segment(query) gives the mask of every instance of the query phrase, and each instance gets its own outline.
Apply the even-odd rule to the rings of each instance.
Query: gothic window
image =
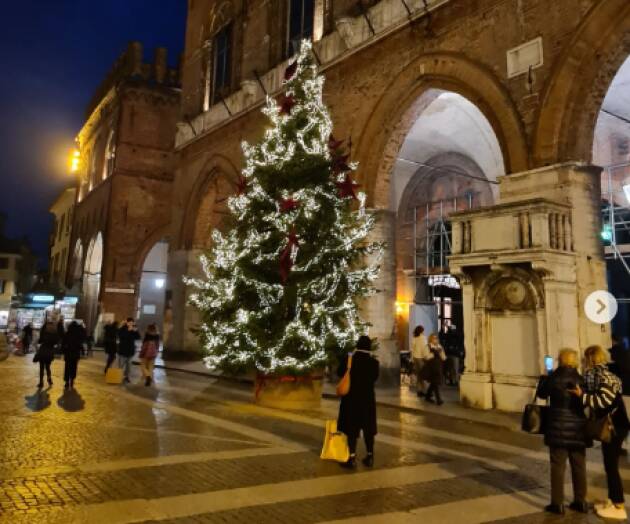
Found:
[[[232,52],[233,40],[232,36],[233,30],[233,24],[230,23],[218,32],[214,38],[213,47],[213,61],[214,65],[213,70],[213,103],[216,103],[228,94],[231,86]]]
[[[109,134],[105,149],[103,169],[102,178],[104,180],[109,177],[113,173],[116,150],[115,131],[112,129]]]
[[[314,17],[314,4],[315,0],[289,0],[288,37],[288,55],[292,56],[298,52],[300,43],[302,39],[310,39],[313,37]]]

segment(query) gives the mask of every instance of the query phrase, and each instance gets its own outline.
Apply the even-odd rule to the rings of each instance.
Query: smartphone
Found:
[[[551,373],[553,370],[553,357],[551,356],[546,356],[544,357],[545,369],[547,373]]]

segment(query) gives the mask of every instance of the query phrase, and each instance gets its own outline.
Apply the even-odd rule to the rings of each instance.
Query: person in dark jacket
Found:
[[[22,336],[21,340],[23,353],[25,354],[29,353],[30,347],[33,340],[33,328],[31,323],[27,323],[24,327],[22,331]]]
[[[590,409],[598,419],[609,415],[614,429],[610,442],[602,442],[602,452],[608,487],[608,500],[600,504],[595,504],[595,510],[598,516],[605,519],[612,519],[627,520],[627,513],[625,507],[624,489],[619,469],[619,461],[623,442],[627,436],[630,429],[630,424],[622,396],[622,384],[620,378],[608,370],[607,363],[608,358],[604,349],[600,346],[595,345],[587,348],[584,354],[585,376],[585,385],[578,385],[571,391],[582,404]]]
[[[129,374],[130,376],[131,361],[135,353],[135,342],[140,339],[140,335],[133,319],[134,318],[129,317],[120,329],[118,333],[119,341],[118,353],[119,357],[119,365],[123,370],[125,384],[130,382]]]
[[[42,389],[43,385],[44,372],[46,372],[49,387],[53,385],[51,374],[51,364],[54,359],[56,345],[59,343],[59,339],[55,325],[53,322],[47,321],[43,327],[42,327],[39,339],[39,346],[36,355],[36,360],[38,361],[40,369],[40,379],[37,387]]]
[[[379,363],[373,356],[371,352],[372,347],[370,338],[364,335],[359,338],[355,350],[352,354],[350,373],[350,390],[341,400],[337,425],[338,430],[347,435],[350,452],[350,459],[341,466],[353,469],[356,465],[356,449],[359,435],[362,431],[368,455],[362,461],[366,467],[373,467],[374,451],[374,438],[377,433],[377,426],[375,392],[374,387],[379,375]],[[341,377],[346,373],[348,361],[344,359],[340,364],[337,374]]]
[[[446,355],[443,348],[439,342],[438,334],[434,333],[429,336],[427,346],[428,357],[422,370],[421,375],[422,379],[429,383],[429,386],[424,397],[426,401],[433,402],[433,396],[435,396],[435,401],[438,405],[442,405],[443,401],[441,397],[440,387],[443,381],[443,364],[446,359]]]
[[[571,468],[574,499],[569,508],[585,514],[588,510],[586,499],[586,464],[585,460],[586,448],[592,445],[586,435],[586,418],[582,404],[570,391],[577,387],[583,387],[584,380],[577,370],[578,364],[578,353],[571,349],[561,349],[558,358],[558,367],[549,376],[541,378],[536,394],[539,398],[549,399],[550,403],[546,425],[544,440],[550,451],[551,477],[551,504],[545,507],[545,511],[558,514],[564,514],[564,482],[566,462],[568,458]]]
[[[612,372],[620,378],[622,385],[622,395],[630,395],[630,350],[626,349],[616,336],[612,336],[612,346],[609,351],[611,359],[611,361],[608,366],[611,372]]]
[[[117,321],[113,320],[104,326],[104,350],[107,356],[106,366],[104,372],[106,373],[113,363],[117,354],[118,338],[118,326]]]
[[[65,389],[74,388],[74,382],[76,378],[78,367],[78,362],[81,358],[84,341],[85,343],[84,331],[76,321],[72,321],[64,336],[62,345],[63,349],[65,365],[64,372]]]

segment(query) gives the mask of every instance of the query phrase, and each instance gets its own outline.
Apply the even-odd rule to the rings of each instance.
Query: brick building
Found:
[[[182,114],[176,138],[178,165],[174,186],[168,288],[173,304],[172,350],[196,350],[196,342],[190,330],[198,320],[187,302],[180,276],[199,272],[197,256],[208,245],[209,231],[220,224],[242,160],[240,141],[258,139],[267,124],[259,110],[266,95],[280,94],[284,70],[301,37],[311,38],[326,81],[324,97],[332,112],[336,136],[353,138],[352,160],[360,162],[359,180],[380,220],[374,236],[388,242],[379,284],[383,292],[364,307],[373,325],[371,334],[380,338],[383,374],[396,381],[399,349],[407,344],[409,327],[423,319],[433,328],[451,323],[464,333],[467,353],[462,395],[465,401],[481,407],[492,407],[498,394],[519,402],[528,394],[547,353],[554,355],[562,345],[581,347],[594,342],[608,343],[608,331],[586,320],[582,306],[588,292],[606,286],[603,252],[599,237],[600,170],[592,167],[595,132],[606,94],[630,51],[630,4],[624,0],[408,0],[404,1],[307,0],[190,0],[182,78]],[[499,333],[521,332],[537,346],[535,350],[496,339]],[[482,206],[500,206],[488,215],[474,214]],[[546,201],[529,211],[538,199]]]
[[[65,282],[65,278],[70,250],[70,243],[73,215],[73,211],[76,199],[76,187],[70,187],[64,189],[58,196],[49,209],[50,213],[54,216],[53,228],[50,235],[49,272],[48,278],[50,283],[57,288],[63,288]]]
[[[86,112],[86,121],[77,138],[80,153],[79,178],[71,241],[71,261],[66,277],[68,286],[81,295],[77,316],[86,320],[89,327],[94,330],[102,319],[138,316],[142,322],[162,321],[164,299],[165,255],[169,235],[171,200],[174,172],[173,146],[180,96],[178,71],[167,66],[167,49],[157,48],[152,62],[144,62],[142,44],[135,42],[130,44],[98,89]],[[143,291],[149,289],[148,303],[143,303]]]

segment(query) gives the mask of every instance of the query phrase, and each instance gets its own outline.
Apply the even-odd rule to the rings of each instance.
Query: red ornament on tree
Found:
[[[336,182],[336,185],[339,191],[340,198],[345,198],[350,197],[357,201],[357,197],[355,193],[355,188],[360,187],[352,179],[349,174],[346,174],[345,180],[342,182]]]
[[[340,148],[344,141],[342,140],[336,140],[334,136],[331,134],[328,141],[328,147],[331,154],[334,153]]]
[[[287,81],[291,79],[295,74],[297,70],[298,63],[296,59],[295,61],[286,68],[284,76],[285,81]]]
[[[333,157],[332,171],[336,174],[351,170],[347,162],[349,155],[340,155]]]
[[[239,196],[245,193],[247,190],[248,183],[246,178],[242,176],[240,176],[238,181],[237,184],[237,195]]]
[[[288,242],[283,250],[280,255],[279,261],[280,269],[280,275],[283,285],[287,281],[290,273],[293,266],[293,261],[291,255],[294,247],[299,247],[298,239],[294,229],[292,228],[288,236]]]
[[[290,114],[292,109],[296,104],[296,102],[293,96],[282,95],[279,102],[280,106],[280,114]]]
[[[284,213],[292,211],[297,208],[299,207],[299,202],[293,198],[289,197],[289,198],[280,200],[280,203],[279,208],[280,206],[280,211]]]

